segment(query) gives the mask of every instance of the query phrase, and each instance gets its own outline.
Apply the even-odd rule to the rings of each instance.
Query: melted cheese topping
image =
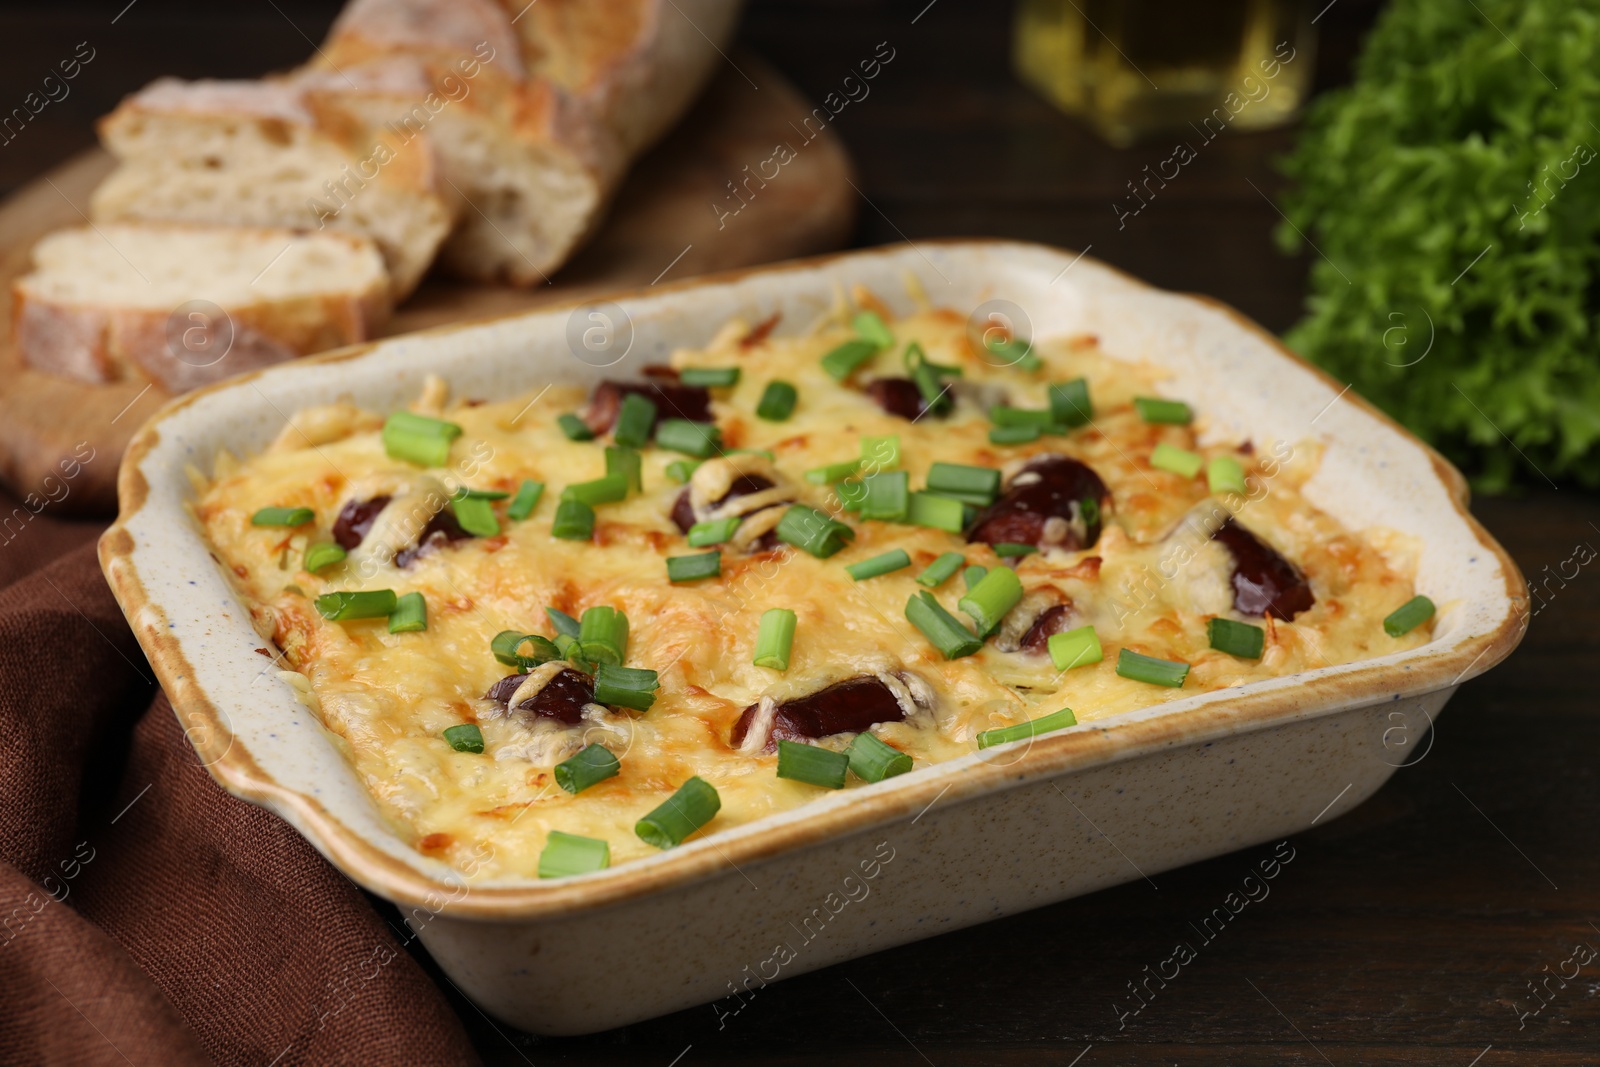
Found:
[[[587,401],[576,388],[454,407],[436,382],[414,408],[462,426],[446,467],[426,472],[384,453],[379,416],[342,403],[298,413],[271,449],[242,463],[224,454],[194,509],[264,634],[280,646],[306,701],[318,710],[389,819],[420,848],[479,878],[534,875],[549,830],[607,840],[615,863],[652,853],[633,826],[693,774],[715,785],[723,804],[708,833],[807,803],[822,790],[775,776],[776,756],[734,749],[729,735],[742,710],[767,698],[780,702],[854,676],[904,671],[933,706],[872,731],[922,764],[974,752],[977,733],[1071,707],[1082,723],[1202,692],[1396,651],[1427,641],[1429,626],[1389,639],[1380,620],[1412,596],[1415,547],[1385,530],[1348,531],[1299,495],[1319,459],[1315,443],[1218,443],[1202,412],[1189,427],[1143,423],[1131,399],[1158,392],[1154,370],[1109,359],[1087,337],[1037,340],[1044,369],[1027,374],[972,346],[960,314],[934,309],[891,323],[898,341],[840,386],[819,368],[820,356],[851,335],[842,310],[802,337],[770,337],[731,322],[706,349],[674,353],[674,367],[741,367],[738,385],[711,391],[725,449],[768,449],[785,494],[840,516],[856,529],[854,543],[828,560],[787,548],[749,553],[724,545],[721,578],[671,585],[664,558],[694,553],[668,517],[680,489],[665,473],[676,453],[643,450],[643,492],[600,507],[592,542],[553,539],[550,524],[562,487],[604,475],[603,442],[570,442],[555,421]],[[1102,662],[1059,673],[1045,656],[1003,652],[990,640],[977,654],[948,662],[904,617],[922,568],[951,549],[982,567],[1002,565],[991,548],[942,531],[842,514],[830,489],[805,482],[805,470],[858,457],[864,435],[895,435],[914,489],[935,461],[1014,469],[1027,456],[1059,451],[1090,465],[1113,498],[1100,541],[1085,551],[1045,550],[1015,563],[1026,595],[1014,612],[1036,612],[1046,599],[1070,597],[1077,626],[1094,625],[1105,652]],[[660,672],[657,702],[642,715],[589,707],[580,726],[510,714],[482,694],[510,672],[490,655],[490,638],[506,629],[551,635],[545,605],[576,615],[596,604],[624,610],[632,626],[626,664]],[[401,570],[382,552],[361,551],[317,575],[300,569],[304,547],[327,536],[344,503],[376,494],[424,500],[435,485],[514,491],[525,478],[547,483],[539,508],[524,522],[505,520],[498,536],[454,541]],[[1207,535],[1225,507],[1307,575],[1317,602],[1291,622],[1249,618],[1266,629],[1266,653],[1256,662],[1209,649],[1207,619],[1233,616],[1230,556]],[[931,361],[964,369],[954,412],[913,422],[884,413],[858,386],[876,376],[901,374],[900,347],[917,339]],[[989,403],[1046,408],[1046,383],[1085,376],[1096,412],[1091,426],[1015,447],[989,444]],[[318,593],[383,588],[425,595],[428,630],[390,635],[383,619],[329,623],[312,606]],[[1210,497],[1205,481],[1152,468],[1149,457],[1159,443],[1239,460],[1250,477],[1248,496]],[[594,741],[619,755],[622,773],[573,797],[553,785],[552,766]],[[799,616],[788,671],[751,665],[758,620],[772,606]],[[1119,677],[1114,668],[1121,647],[1193,665],[1182,690]],[[753,415],[765,385],[775,378],[795,384],[800,400],[790,420],[770,423]],[[844,567],[899,547],[911,554],[913,567],[857,584]],[[251,514],[265,506],[311,507],[316,523],[294,530],[251,526]],[[483,755],[453,751],[440,734],[461,722],[477,722],[486,741]],[[958,574],[934,592],[952,614],[966,587]],[[700,477],[726,480],[711,461]],[[766,461],[734,452],[743,468]],[[849,735],[819,742],[839,750]]]

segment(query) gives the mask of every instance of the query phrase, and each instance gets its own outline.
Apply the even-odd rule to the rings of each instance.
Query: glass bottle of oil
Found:
[[[1307,2],[1290,0],[1020,0],[1014,29],[1013,58],[1018,76],[1063,110],[1084,118],[1110,142],[1123,147],[1147,135],[1193,124],[1214,128],[1261,129],[1289,121],[1304,102],[1312,77],[1315,39]]]

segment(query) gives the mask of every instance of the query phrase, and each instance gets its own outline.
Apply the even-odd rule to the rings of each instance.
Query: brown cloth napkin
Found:
[[[200,766],[107,587],[93,551],[98,526],[54,521],[0,495],[0,998],[0,1063],[147,1066],[204,1064],[469,1064],[479,1062],[453,1012],[360,891],[275,815],[227,795]]]

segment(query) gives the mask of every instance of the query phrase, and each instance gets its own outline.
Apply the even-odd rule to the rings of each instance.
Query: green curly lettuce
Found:
[[[1277,234],[1285,251],[1315,245],[1306,315],[1287,335],[1288,344],[1342,378],[1468,470],[1479,488],[1502,491],[1515,481],[1570,480],[1600,486],[1600,157],[1600,0],[1394,0],[1367,40],[1352,85],[1315,100],[1285,172],[1296,182],[1283,205],[1289,221]]]

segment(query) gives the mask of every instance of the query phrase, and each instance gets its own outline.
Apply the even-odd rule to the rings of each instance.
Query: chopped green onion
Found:
[[[939,649],[946,659],[955,659],[970,655],[981,649],[983,642],[943,608],[931,593],[922,592],[908,599],[905,609],[906,618]]]
[[[776,380],[767,383],[756,409],[757,416],[768,421],[786,421],[792,413],[797,401],[797,392],[794,386],[786,381]]]
[[[739,516],[730,516],[725,518],[695,523],[687,533],[687,543],[692,547],[706,547],[725,543],[732,537],[743,519]]]
[[[1023,595],[1022,586],[1014,570],[1009,567],[1000,566],[992,569],[958,602],[958,607],[975,621],[978,634],[987,634],[997,629],[1004,615],[1012,609]]]
[[[504,500],[510,496],[508,492],[497,490],[480,489],[463,486],[457,490],[457,495],[462,497],[492,501]]]
[[[929,588],[936,588],[959,570],[966,561],[962,553],[952,551],[941,555],[915,578],[916,582]]]
[[[1093,408],[1086,379],[1082,377],[1065,382],[1050,384],[1048,391],[1049,404],[1052,420],[1056,425],[1069,429],[1076,428],[1086,424],[1093,418]]]
[[[637,392],[631,392],[624,395],[613,425],[613,440],[619,447],[642,448],[648,442],[657,417],[657,405],[649,397]]]
[[[991,546],[996,555],[1003,559],[1022,557],[1037,553],[1039,549],[1035,545],[1027,544],[1002,542],[996,543]]]
[[[636,824],[636,835],[649,844],[662,850],[677,846],[691,834],[711,821],[722,805],[714,787],[696,775],[689,779],[668,799]]]
[[[845,569],[854,581],[858,582],[881,576],[910,566],[911,562],[909,555],[904,549],[896,549],[877,556],[849,565]]]
[[[576,499],[563,499],[558,505],[552,524],[552,536],[560,539],[579,540],[588,540],[592,537],[596,514],[590,506]]]
[[[545,846],[540,855],[537,874],[541,878],[557,878],[589,873],[608,868],[610,860],[609,844],[605,841],[553,830],[548,834]]]
[[[857,459],[839,462],[807,470],[804,475],[806,481],[815,485],[823,485],[843,481],[855,475],[861,465],[861,461]]]
[[[1211,648],[1242,658],[1260,659],[1264,651],[1265,631],[1260,627],[1250,624],[1222,618],[1214,618],[1208,621],[1208,637]]]
[[[1242,465],[1235,458],[1224,456],[1211,458],[1207,467],[1207,476],[1209,489],[1212,494],[1233,493],[1246,494],[1248,489]]]
[[[594,433],[583,419],[573,413],[562,413],[557,420],[558,426],[564,435],[571,441],[582,442],[593,440]]]
[[[1193,418],[1193,413],[1188,404],[1178,401],[1146,397],[1136,397],[1133,402],[1141,417],[1146,423],[1159,424],[1189,424]]]
[[[624,707],[641,712],[649,710],[656,698],[655,692],[659,687],[658,674],[655,670],[623,667],[601,662],[596,668],[594,679],[594,701],[599,704]]]
[[[887,470],[900,464],[900,435],[883,435],[881,436],[863,436],[860,440],[862,465],[874,470]]]
[[[480,728],[475,724],[461,724],[445,729],[442,733],[443,738],[455,751],[481,754],[484,750],[484,741]]]
[[[1434,603],[1426,596],[1418,595],[1385,618],[1383,625],[1386,633],[1391,637],[1398,637],[1404,635],[1432,617],[1436,609]]]
[[[668,557],[666,561],[669,582],[687,582],[720,576],[721,557],[719,550],[706,553],[687,556]]]
[[[716,368],[686,368],[679,372],[679,381],[685,385],[711,388],[736,386],[741,376],[741,369],[736,367]]]
[[[1103,651],[1096,632],[1092,624],[1071,630],[1050,635],[1047,642],[1048,651],[1056,670],[1065,671],[1103,661]]]
[[[590,744],[573,756],[553,767],[553,775],[557,784],[568,793],[575,795],[599,782],[618,775],[620,771],[620,762],[612,752],[601,744]]]
[[[607,476],[619,475],[623,476],[629,489],[636,492],[642,490],[642,463],[640,454],[636,449],[626,446],[606,446],[605,451],[605,460]]]
[[[414,591],[398,597],[395,610],[389,615],[388,628],[390,633],[422,632],[427,630],[426,603],[422,593]]]
[[[304,554],[303,566],[306,571],[316,573],[332,565],[343,561],[347,556],[346,550],[335,542],[318,542],[307,547]]]
[[[664,419],[658,425],[656,431],[656,443],[659,447],[705,459],[721,449],[720,429],[714,424],[697,422],[683,419]]]
[[[867,310],[855,314],[851,324],[860,338],[873,344],[880,349],[891,347],[894,343],[894,337],[884,320],[874,311]]]
[[[491,651],[498,662],[524,670],[528,670],[541,664],[562,658],[562,654],[552,642],[542,636],[522,633],[514,630],[506,630],[498,633],[491,641]],[[525,642],[530,650],[526,655],[520,651]]]
[[[953,533],[961,533],[965,526],[965,509],[962,501],[925,492],[910,493],[909,505],[905,521],[910,524],[938,529]]]
[[[1077,721],[1071,709],[1064,708],[1057,712],[1013,726],[985,731],[978,735],[978,747],[982,749],[1009,742],[1031,738],[1038,735],[1076,725]]]
[[[859,512],[866,495],[865,487],[859,480],[837,483],[832,487],[839,498],[841,509],[850,512]]]
[[[570,615],[553,607],[547,606],[544,610],[552,625],[558,633],[577,638],[581,632],[581,625],[579,621]]]
[[[765,611],[761,617],[752,664],[784,672],[788,669],[797,619],[796,613],[792,609],[774,608]]]
[[[1205,461],[1201,455],[1163,442],[1154,449],[1149,460],[1152,467],[1174,473],[1184,478],[1193,478],[1201,469]]]
[[[583,658],[594,663],[619,665],[625,661],[629,634],[629,622],[626,614],[611,606],[598,605],[584,610],[580,623],[579,641]]]
[[[933,463],[928,472],[926,488],[932,492],[966,501],[970,498],[980,506],[991,504],[1000,491],[1001,473],[998,469],[942,462]]]
[[[989,408],[990,421],[999,427],[1032,427],[1044,432],[1055,427],[1052,413],[1047,410],[1026,409],[1003,405],[996,405]]]
[[[564,633],[557,633],[553,641],[561,657],[588,671],[594,671],[595,665],[584,659],[578,638]]]
[[[927,410],[937,415],[946,412],[954,405],[948,394],[949,387],[941,382],[943,376],[961,377],[961,368],[934,364],[928,361],[920,344],[913,340],[906,348],[903,359],[908,375],[916,386]]]
[[[1100,504],[1096,498],[1087,497],[1079,502],[1079,514],[1086,527],[1092,527],[1101,521]]]
[[[391,413],[385,421],[381,437],[387,455],[423,466],[442,466],[447,462],[451,442],[463,432],[459,425],[402,410]]]
[[[867,340],[854,339],[845,342],[828,352],[821,360],[821,368],[837,382],[842,382],[863,364],[870,360],[879,350],[879,346]]]
[[[668,464],[665,470],[668,477],[678,484],[686,484],[702,461],[676,460]]]
[[[315,514],[311,508],[301,507],[265,507],[255,512],[250,519],[253,526],[295,527],[313,521]]]
[[[1183,686],[1191,666],[1183,662],[1163,660],[1145,655],[1123,648],[1120,652],[1115,672],[1120,676],[1138,681],[1175,688]]]
[[[779,541],[799,548],[819,558],[826,558],[840,551],[854,536],[854,529],[807,505],[796,504],[787,509],[774,529],[774,534]]]
[[[830,789],[843,788],[850,761],[846,754],[808,744],[780,740],[777,745],[778,755],[777,777],[798,781]]]
[[[909,475],[903,471],[872,474],[861,480],[867,491],[861,506],[861,518],[866,519],[888,521],[905,521],[910,506]]]
[[[396,595],[391,589],[369,591],[328,593],[317,597],[314,606],[324,618],[333,621],[386,617],[394,611],[397,601]]]
[[[467,532],[478,537],[494,537],[501,531],[490,500],[479,497],[469,496],[459,492],[449,501],[452,511],[459,525]]]
[[[968,591],[974,588],[988,574],[988,568],[978,565],[972,565],[965,568],[962,572],[963,580]]]
[[[529,517],[539,502],[545,488],[544,483],[524,479],[507,509],[507,517],[515,521],[522,521]]]
[[[630,486],[626,474],[614,473],[593,480],[569,485],[563,491],[561,498],[563,502],[576,501],[591,507],[601,504],[618,502],[626,498]]]
[[[1036,426],[998,426],[991,429],[988,434],[989,443],[998,445],[1031,443],[1038,440],[1042,433],[1041,427]]]
[[[1014,366],[1025,371],[1035,371],[1042,365],[1042,360],[1034,354],[1031,342],[1014,338],[987,340],[984,345],[990,352],[1005,360],[1008,366]]]
[[[878,782],[910,771],[914,764],[911,756],[889,745],[868,731],[856,735],[845,751],[850,770],[865,781]]]

